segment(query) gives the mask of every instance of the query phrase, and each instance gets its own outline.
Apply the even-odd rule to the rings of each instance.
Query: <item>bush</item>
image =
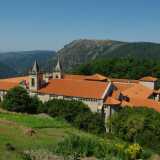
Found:
[[[128,145],[130,146],[126,149],[126,153],[129,159],[133,159],[134,160],[138,158],[140,158],[141,152],[142,154],[142,149],[140,145],[135,143],[136,144]]]
[[[62,100],[54,99],[52,100],[47,102],[42,106],[39,107],[38,112],[43,112],[48,114],[53,117],[60,117],[64,119],[73,125],[74,125],[74,127],[84,130],[88,132],[91,132],[96,134],[105,133],[105,128],[104,121],[99,113],[92,113],[91,111],[86,105],[79,101],[74,101]]]
[[[27,91],[27,90],[22,87],[18,87],[20,86],[13,88],[7,92],[6,96],[4,97],[4,101],[2,103],[2,107],[7,110],[10,111],[19,112],[32,113],[36,113],[37,109],[40,104],[42,104],[37,97],[30,97],[28,92]]]
[[[122,159],[127,160],[131,160],[134,158],[142,158],[142,154],[143,155],[141,146],[137,144],[132,144],[128,146],[129,145],[123,144],[114,144],[113,142],[109,142],[95,136],[87,135],[78,135],[72,134],[72,135],[65,137],[63,141],[59,142],[55,148],[55,153],[58,154],[62,155],[66,158],[67,157],[72,157],[75,155],[77,155],[81,157],[88,157],[93,156],[99,159],[103,159],[108,160],[113,159],[118,160]],[[147,160],[150,157],[146,157]]]
[[[46,113],[53,117],[59,117],[63,118],[69,122],[72,123],[76,117],[78,115],[82,113],[82,114],[88,112],[86,113],[90,113],[91,112],[89,108],[84,104],[81,102],[77,101],[73,101],[63,100],[54,99],[49,101],[45,103],[44,102],[44,106],[40,106],[38,109],[38,112],[41,113]]]
[[[91,113],[79,114],[74,121],[74,126],[75,126],[80,129],[90,132],[90,133],[99,134],[105,133],[105,129],[106,131],[105,126],[104,119],[103,119],[101,114],[97,113],[95,113],[89,112]]]
[[[126,107],[119,112],[114,114],[111,119],[112,129],[113,134],[129,142],[133,142],[141,144],[141,145],[152,149],[160,153],[159,149],[160,147],[160,113],[157,112],[151,109],[141,108],[128,108]]]

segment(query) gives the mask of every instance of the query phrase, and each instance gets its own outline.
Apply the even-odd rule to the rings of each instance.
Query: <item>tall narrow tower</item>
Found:
[[[31,70],[29,74],[29,89],[32,91],[36,91],[41,88],[43,80],[43,75],[40,71],[39,65],[38,64],[36,60],[35,61]]]
[[[58,59],[57,64],[54,69],[53,74],[53,79],[62,79],[63,78],[62,67],[60,63],[60,59],[58,55]]]

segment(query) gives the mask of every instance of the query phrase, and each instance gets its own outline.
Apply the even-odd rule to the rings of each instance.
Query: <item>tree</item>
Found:
[[[129,142],[133,142],[138,143],[149,148],[153,149],[159,153],[160,153],[159,149],[160,147],[160,113],[157,112],[151,109],[139,107],[140,108],[129,108],[125,107],[118,112],[113,115],[111,119],[112,129],[113,134]]]
[[[102,114],[97,113],[93,113],[91,112],[89,113],[79,114],[76,118],[74,122],[74,126],[80,129],[96,134],[100,134],[105,133],[105,124],[103,119],[101,115]]]
[[[18,86],[18,87],[13,88],[9,90],[4,98],[4,100],[2,104],[3,108],[10,111],[18,112],[35,113],[36,113],[37,108],[40,103],[38,99],[35,97],[31,98],[28,93],[27,90],[22,87]]]

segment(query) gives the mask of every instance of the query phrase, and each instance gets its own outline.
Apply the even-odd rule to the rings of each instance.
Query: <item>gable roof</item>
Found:
[[[130,97],[139,97],[145,99],[143,98],[147,98],[152,95],[153,91],[153,90],[146,87],[140,84],[136,84],[131,87],[123,91],[122,90],[123,95]]]
[[[108,79],[108,78],[100,74],[88,75],[73,75],[69,74],[71,75],[67,74],[65,76],[64,74],[64,79],[80,80],[84,80],[97,81],[103,81]]]
[[[153,82],[159,80],[156,78],[151,76],[148,76],[141,78],[140,81],[146,81]]]
[[[128,83],[118,82],[113,82],[113,84],[116,88],[117,89],[121,92],[126,90],[134,86],[136,84],[132,83]]]
[[[129,102],[123,101],[121,105],[122,106],[138,107],[145,107],[153,109],[159,112],[160,112],[160,102],[154,101],[156,100],[149,99],[145,99],[138,97],[140,98],[137,97],[135,98],[130,98]]]
[[[65,79],[72,80],[84,80],[88,78],[90,76],[82,75],[77,75],[69,74],[65,74],[63,78]]]
[[[42,88],[38,91],[39,93],[50,94],[60,95],[67,96],[76,97],[89,98],[102,99],[102,97],[108,85],[108,83],[104,82],[90,81],[78,80],[60,79],[53,79],[55,80],[50,80],[48,85]]]
[[[100,74],[95,74],[90,76],[89,76],[85,79],[88,80],[92,80],[103,81],[108,79],[108,78]]]
[[[110,77],[111,82],[115,82],[128,83],[138,83],[140,81],[137,80],[125,79],[111,78]]]

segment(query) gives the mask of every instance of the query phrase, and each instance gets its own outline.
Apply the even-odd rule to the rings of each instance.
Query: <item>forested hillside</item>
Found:
[[[14,69],[9,67],[9,66],[6,65],[1,62],[0,63],[0,78],[4,77],[8,77],[17,75],[17,73]]]
[[[104,58],[102,57],[109,58],[114,57],[118,58],[125,57],[129,56],[136,57],[139,59],[149,58],[150,59],[156,59],[160,58],[160,44],[144,42],[134,43],[123,42],[108,40],[76,40],[67,45],[62,49],[58,52],[60,54],[62,63],[64,67],[67,71],[73,68],[78,65],[85,63],[91,60],[94,60],[98,58]]]
[[[144,76],[149,76],[147,75],[154,76],[160,78],[160,60],[133,58],[135,57],[127,56],[129,57],[121,58],[106,58],[94,60],[87,63],[81,65],[75,69],[74,68],[73,73],[80,74],[88,74],[86,75],[92,74],[99,73],[104,75],[108,77],[121,78],[134,79],[138,79]]]
[[[29,69],[32,65],[35,60],[36,59],[42,67],[43,69],[47,68],[48,69],[49,67],[47,63],[46,63],[53,55],[54,57],[55,52],[53,51],[24,51],[20,52],[14,52],[0,53],[0,77],[4,77],[20,75],[27,74]]]

